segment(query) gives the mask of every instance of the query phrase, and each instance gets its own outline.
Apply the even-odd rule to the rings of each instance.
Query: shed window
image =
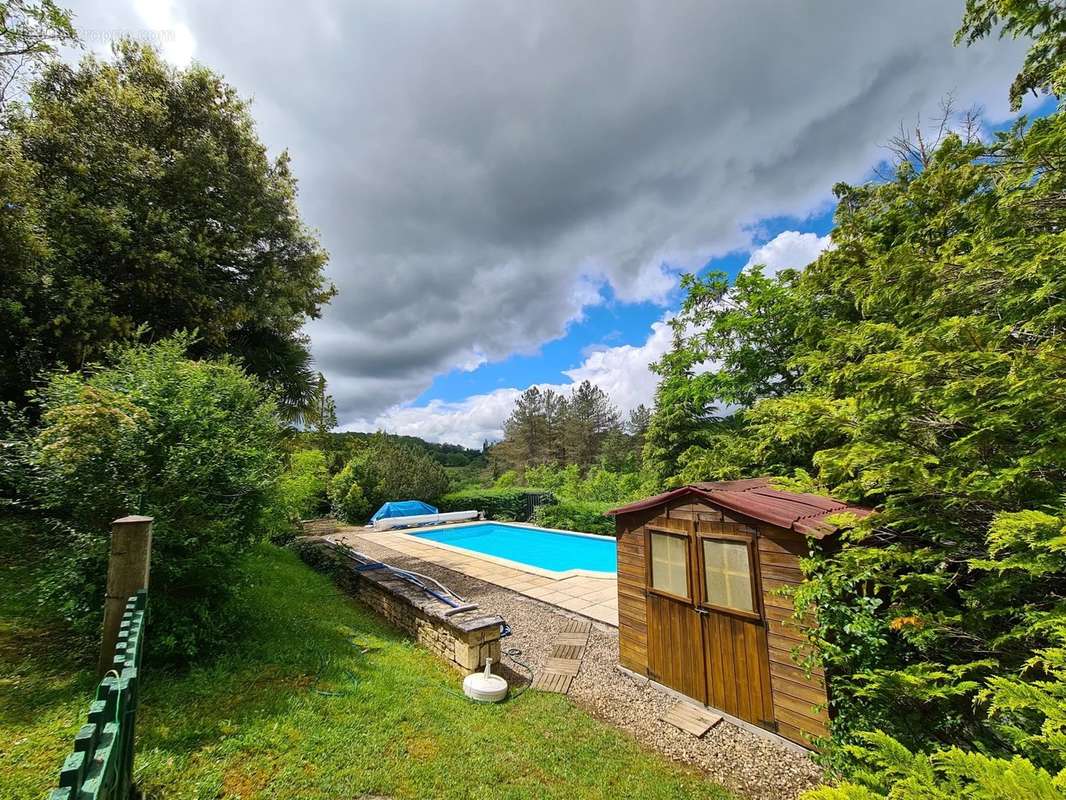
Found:
[[[751,568],[748,543],[740,541],[709,539],[702,539],[706,596],[706,602],[711,605],[750,613],[754,613]]]
[[[687,559],[688,540],[686,538],[653,532],[651,536],[651,584],[653,588],[681,597],[689,598]]]

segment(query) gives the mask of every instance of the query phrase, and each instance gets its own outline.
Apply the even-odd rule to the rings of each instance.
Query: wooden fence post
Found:
[[[148,587],[153,517],[129,516],[113,521],[112,526],[111,546],[108,570],[101,649],[98,665],[98,675],[102,677],[112,665],[121,622],[128,598]]]

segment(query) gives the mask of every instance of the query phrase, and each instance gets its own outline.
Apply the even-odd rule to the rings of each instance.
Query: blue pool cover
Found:
[[[371,522],[375,522],[380,519],[431,514],[438,514],[438,509],[424,502],[414,500],[385,502],[371,518]]]
[[[492,523],[429,530],[412,535],[421,538],[551,571],[562,572],[575,569],[614,574],[617,568],[616,543],[614,537],[580,535],[535,528]]]

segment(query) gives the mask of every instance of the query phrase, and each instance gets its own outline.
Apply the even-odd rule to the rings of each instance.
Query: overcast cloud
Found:
[[[437,438],[456,437],[446,418],[467,425],[466,443],[499,430],[489,406],[508,407],[512,389],[483,396],[477,410],[455,403],[420,409],[405,408],[441,373],[537,350],[611,290],[618,302],[666,302],[680,272],[751,244],[759,220],[772,216],[804,216],[826,207],[834,181],[861,181],[883,153],[879,148],[903,120],[931,111],[948,91],[963,105],[982,103],[994,120],[1006,116],[1006,89],[1025,45],[992,40],[970,50],[950,45],[964,3],[945,1],[691,2],[550,2],[246,2],[85,0],[75,4],[79,27],[96,31],[150,27],[169,31],[163,49],[178,64],[195,58],[222,72],[243,94],[252,96],[261,134],[274,151],[288,146],[301,184],[300,208],[332,254],[329,272],[341,292],[321,320],[309,326],[316,358],[329,379],[343,425],[376,425]],[[658,328],[645,346],[595,352],[570,378],[595,377],[621,404],[650,395],[651,379],[621,369],[667,345]],[[825,243],[809,235],[780,245],[816,253]]]

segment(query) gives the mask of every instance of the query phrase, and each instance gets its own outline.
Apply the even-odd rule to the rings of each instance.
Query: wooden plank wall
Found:
[[[828,715],[825,709],[826,695],[824,671],[816,667],[809,677],[793,656],[793,651],[801,661],[810,651],[799,622],[791,619],[794,612],[793,600],[778,593],[780,589],[795,586],[803,580],[799,562],[807,553],[806,539],[792,532],[766,525],[759,525],[758,545],[762,597],[767,625],[767,638],[774,709],[780,735],[811,747],[810,736],[827,736]]]
[[[649,514],[624,514],[616,518],[618,571],[617,576],[619,623],[619,658],[621,665],[642,675],[646,675],[648,666],[647,651],[647,608],[644,523]]]
[[[665,506],[616,517],[616,533],[618,545],[618,568],[617,581],[619,605],[619,658],[621,665],[642,675],[648,675],[647,620],[648,594],[646,590],[647,570],[645,547],[645,525],[650,524],[687,533],[687,522],[695,519],[721,521],[723,517],[720,511],[706,504],[682,500]]]
[[[703,617],[705,644],[710,652],[707,669],[708,704],[763,726],[772,724],[775,718],[772,697],[772,678],[768,670],[768,654],[765,629],[760,623],[725,614],[712,613]]]

